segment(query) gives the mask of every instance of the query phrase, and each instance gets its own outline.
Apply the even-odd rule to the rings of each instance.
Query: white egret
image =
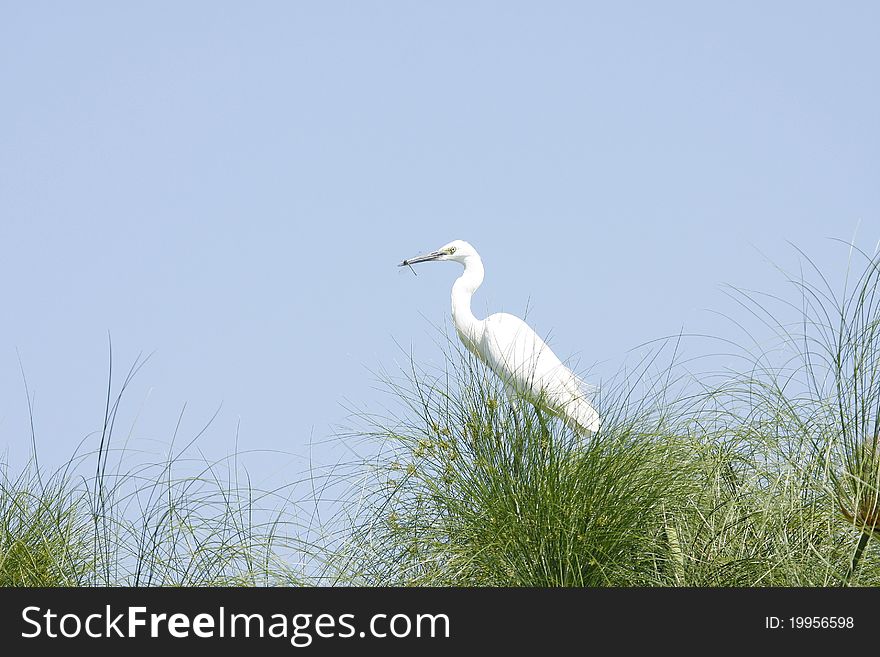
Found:
[[[521,318],[505,313],[493,314],[480,321],[471,312],[471,299],[484,280],[484,269],[480,256],[473,246],[466,241],[456,240],[431,253],[405,260],[398,266],[406,266],[429,261],[451,261],[464,265],[464,272],[454,283],[452,289],[452,318],[458,335],[465,347],[487,365],[502,381],[508,394],[525,397],[539,408],[544,407],[562,419],[576,431],[589,434],[599,430],[600,417],[588,399],[589,387],[562,362],[536,333]]]

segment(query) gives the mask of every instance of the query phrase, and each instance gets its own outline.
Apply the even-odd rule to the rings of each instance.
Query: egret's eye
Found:
[[[456,247],[452,246],[448,248],[448,254],[451,255],[455,253],[456,249]]]

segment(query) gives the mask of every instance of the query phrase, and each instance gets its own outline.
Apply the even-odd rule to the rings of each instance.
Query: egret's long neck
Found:
[[[484,269],[479,256],[473,256],[466,259],[464,272],[454,283],[452,289],[452,314],[455,327],[467,346],[473,349],[479,338],[479,333],[481,326],[480,321],[476,319],[471,310],[471,299],[483,281],[484,275]]]

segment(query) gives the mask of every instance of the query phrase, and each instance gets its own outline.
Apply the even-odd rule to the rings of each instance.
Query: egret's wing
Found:
[[[535,400],[542,398],[550,409],[588,431],[598,431],[600,419],[591,402],[595,388],[585,382],[561,362],[546,343],[520,318],[504,313],[489,316],[484,322],[484,331],[478,346],[480,354],[494,372],[504,381],[505,385],[513,387],[520,394]]]
[[[571,373],[571,380],[574,387],[581,396],[588,399],[592,399],[598,392],[598,386],[585,381],[573,371],[569,369]]]
[[[489,316],[484,323],[484,330],[479,346],[480,354],[497,375],[513,386],[522,394],[529,394],[535,397],[539,396],[541,390],[552,386],[560,378],[561,370],[567,370],[545,342],[520,318],[503,312]]]

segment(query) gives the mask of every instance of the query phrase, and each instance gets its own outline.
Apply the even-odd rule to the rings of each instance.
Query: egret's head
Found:
[[[399,266],[407,266],[418,263],[432,261],[453,261],[465,265],[468,257],[479,257],[477,252],[472,245],[465,241],[461,240],[455,240],[443,246],[431,253],[407,259],[400,263]]]

